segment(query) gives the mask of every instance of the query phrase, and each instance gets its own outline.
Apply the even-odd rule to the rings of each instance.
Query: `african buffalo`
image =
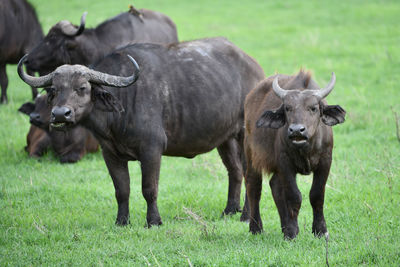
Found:
[[[49,129],[50,123],[51,108],[48,103],[46,94],[42,95],[38,95],[34,103],[28,102],[22,105],[19,109],[20,112],[27,114],[30,118],[30,123],[32,124],[27,136],[27,145],[26,149],[29,155],[33,157],[41,157],[50,146],[59,158],[61,163],[73,163],[79,161],[86,153],[95,152],[98,150],[98,142],[88,130],[80,126],[74,128],[68,131],[63,132],[51,130]],[[45,136],[44,134],[40,131],[45,131]]]
[[[51,140],[50,137],[46,131],[40,128],[33,125],[31,125],[26,140],[27,138],[27,146],[25,146],[25,149],[30,157],[38,158],[42,156],[47,151],[51,144]]]
[[[85,29],[85,25],[86,11],[81,18],[81,22],[79,27],[72,25],[71,22],[63,20],[53,26],[40,44],[30,52],[25,64],[31,69],[48,73],[54,70],[55,68],[64,64],[79,64],[87,66],[96,62],[118,47],[130,43],[145,42],[166,44],[178,41],[176,27],[172,20],[165,15],[158,12],[144,9],[138,11],[132,7],[129,11],[120,14],[102,23],[95,28],[91,29]]]
[[[0,103],[7,103],[8,101],[7,95],[8,79],[6,71],[6,64],[17,64],[21,57],[27,53],[43,39],[43,33],[34,8],[25,0],[1,0],[0,5],[0,74],[1,96]],[[32,86],[32,91],[33,99],[37,94],[37,89]],[[28,68],[28,73],[33,74],[32,70]]]
[[[318,86],[311,78],[311,74],[300,71],[297,75],[291,76],[278,74],[267,78],[248,94],[245,104],[245,135],[244,148],[247,165],[245,179],[250,210],[250,230],[253,234],[261,232],[263,228],[259,208],[262,185],[262,172],[273,173],[269,184],[280,216],[282,232],[287,239],[295,238],[299,231],[297,219],[301,204],[302,198],[296,183],[296,173],[307,175],[314,172],[312,187],[310,193],[310,201],[313,208],[314,217],[312,231],[316,235],[328,234],[323,213],[324,194],[326,182],[329,174],[332,158],[333,136],[331,126],[344,122],[345,118],[345,112],[339,105],[329,106],[324,99],[332,90],[335,84],[335,77],[334,72],[328,86],[320,90]]]
[[[27,83],[37,87],[51,86],[48,93],[53,107],[51,122],[52,128],[62,130],[77,125],[81,125],[91,130],[100,143],[104,159],[114,183],[118,207],[117,224],[126,225],[129,220],[129,207],[130,181],[127,162],[131,160],[140,160],[142,175],[142,193],[147,203],[147,226],[162,224],[157,205],[159,173],[162,155],[192,158],[199,154],[205,153],[217,148],[222,160],[228,171],[229,179],[228,201],[223,213],[228,214],[240,211],[240,194],[243,170],[241,161],[244,117],[244,100],[249,90],[265,77],[262,69],[255,60],[224,38],[210,38],[168,45],[148,44],[135,44],[117,50],[102,60],[93,70],[79,65],[65,65],[58,68],[52,73],[41,77],[33,77],[23,73],[21,60],[18,71],[21,78]],[[142,67],[140,77],[137,81],[139,68],[132,58],[128,59],[127,54],[132,55]]]

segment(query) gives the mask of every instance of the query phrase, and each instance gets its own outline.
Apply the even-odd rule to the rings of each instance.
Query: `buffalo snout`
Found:
[[[301,145],[306,143],[308,139],[308,134],[305,126],[301,124],[290,124],[288,128],[288,136],[291,141],[296,145]]]
[[[52,109],[51,116],[51,121],[54,122],[66,122],[71,121],[73,111],[68,107],[62,106],[64,107],[55,107]]]
[[[33,112],[29,114],[30,119],[30,123],[31,123],[35,125],[38,125],[36,124],[40,123],[40,114],[36,112]]]
[[[52,109],[51,114],[51,120],[50,118],[51,126],[52,128],[58,130],[65,130],[66,128],[74,123],[74,111],[70,108],[66,106],[59,107],[57,106]]]

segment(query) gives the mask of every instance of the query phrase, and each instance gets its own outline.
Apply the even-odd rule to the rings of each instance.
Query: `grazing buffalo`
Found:
[[[20,58],[37,45],[43,38],[43,33],[34,8],[25,0],[1,0],[0,5],[0,74],[1,96],[0,103],[6,103],[8,100],[7,95],[8,79],[6,71],[6,64],[17,64]],[[36,97],[37,89],[32,87],[33,98]],[[28,73],[33,74],[32,70],[28,68]]]
[[[85,29],[85,25],[86,11],[81,18],[81,23],[79,27],[73,25],[68,21],[61,21],[52,27],[47,35],[44,39],[29,55],[25,64],[31,69],[48,73],[54,70],[55,68],[64,64],[79,64],[87,66],[96,62],[118,47],[131,43],[143,42],[167,44],[178,41],[176,27],[172,20],[165,15],[158,12],[144,9],[138,11],[132,7],[129,11],[120,14],[102,23],[95,28],[91,29]]]
[[[100,143],[104,159],[114,183],[118,207],[117,224],[126,225],[129,219],[129,205],[130,181],[127,162],[131,160],[140,160],[142,175],[142,193],[147,203],[147,226],[162,224],[157,205],[159,173],[162,155],[192,158],[199,154],[205,153],[217,148],[222,160],[228,171],[229,179],[228,201],[224,214],[234,213],[240,210],[240,193],[243,169],[241,161],[244,117],[244,100],[249,90],[265,77],[262,69],[255,60],[224,38],[210,38],[168,45],[146,44],[135,44],[117,50],[105,58],[91,69],[78,65],[65,65],[58,68],[52,73],[41,77],[29,76],[22,71],[22,58],[18,70],[21,78],[28,84],[39,87],[50,86],[48,93],[53,107],[52,111],[51,126],[55,129],[64,130],[76,125],[81,125],[91,130]],[[132,55],[142,67],[140,77],[137,81],[139,68],[133,58],[128,58],[127,54]]]
[[[22,105],[19,110],[23,113],[29,115],[31,124],[32,124],[27,136],[27,145],[26,149],[29,155],[33,157],[41,157],[50,146],[59,158],[61,163],[74,163],[81,159],[86,153],[98,151],[98,142],[89,131],[84,128],[79,126],[64,132],[49,130],[50,123],[51,107],[48,103],[46,94],[44,95],[38,95],[34,103],[28,102]]]
[[[324,194],[326,182],[329,174],[332,158],[333,136],[331,126],[344,122],[345,118],[345,112],[339,105],[329,106],[324,99],[332,90],[335,84],[335,76],[332,72],[332,77],[327,87],[319,90],[318,86],[311,78],[311,74],[300,71],[296,76],[290,76],[278,74],[266,79],[250,92],[246,99],[245,106],[245,138],[244,147],[247,166],[245,177],[247,192],[250,208],[250,231],[254,234],[262,231],[262,223],[259,208],[262,186],[262,171],[272,174],[270,185],[272,194],[280,216],[282,230],[286,239],[291,239],[297,236],[299,230],[297,219],[301,204],[302,198],[296,183],[296,173],[307,175],[313,172],[314,174],[310,197],[314,217],[312,231],[316,235],[328,234],[323,213]]]

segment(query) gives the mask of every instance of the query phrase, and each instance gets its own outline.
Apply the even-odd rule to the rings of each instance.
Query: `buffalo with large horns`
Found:
[[[142,175],[142,193],[147,203],[147,225],[161,225],[161,219],[157,205],[159,173],[162,155],[192,158],[199,154],[205,153],[217,148],[222,160],[228,171],[229,179],[228,199],[224,214],[240,212],[240,195],[243,169],[242,152],[244,108],[244,101],[247,94],[264,76],[263,71],[255,60],[224,38],[210,38],[168,45],[146,44],[135,44],[117,50],[105,58],[91,69],[78,65],[63,65],[48,75],[41,77],[32,77],[22,71],[22,60],[18,69],[20,77],[28,84],[39,87],[48,86],[49,99],[52,106],[52,128],[62,130],[79,124],[91,130],[100,143],[106,165],[113,180],[118,204],[117,224],[127,224],[129,219],[129,205],[130,181],[127,162],[131,160],[140,160]],[[133,58],[125,56],[132,55],[142,67],[137,81],[139,69]]]
[[[325,187],[329,173],[332,159],[333,137],[331,126],[344,122],[346,112],[338,105],[329,106],[324,99],[333,89],[336,81],[334,73],[328,85],[322,89],[312,80],[310,74],[300,71],[297,75],[289,76],[280,74],[272,76],[266,79],[250,92],[246,99],[245,106],[245,140],[244,145],[247,168],[245,176],[247,193],[250,209],[250,232],[259,233],[263,228],[259,208],[262,186],[262,171],[273,175],[269,182],[274,200],[280,216],[281,225],[285,238],[292,239],[298,234],[299,230],[297,219],[301,204],[302,197],[296,183],[296,174],[314,174],[312,186],[310,193],[310,200],[313,210],[314,217],[312,231],[315,235],[322,235],[327,234],[327,230],[323,210]]]
[[[136,10],[132,6],[128,12],[124,12],[100,24],[95,28],[86,28],[85,26],[87,11],[82,15],[79,27],[65,20],[59,22],[52,27],[44,38],[30,53],[25,63],[28,68],[46,73],[52,72],[55,68],[64,64],[79,64],[87,66],[96,62],[115,49],[130,43],[142,42],[167,44],[178,41],[176,27],[173,21],[167,16],[161,13],[155,11],[144,9]]]

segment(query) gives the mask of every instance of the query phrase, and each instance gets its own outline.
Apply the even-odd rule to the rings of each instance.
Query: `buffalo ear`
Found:
[[[256,127],[258,128],[263,127],[268,128],[277,129],[285,125],[286,121],[283,105],[278,109],[273,111],[269,110],[265,111],[257,121],[256,123]]]
[[[345,120],[346,111],[340,106],[338,105],[326,105],[322,106],[322,115],[321,120],[322,118],[323,123],[329,126],[333,126],[337,124],[343,123]]]
[[[31,112],[32,113],[33,112],[35,108],[35,104],[31,102],[27,102],[25,103],[17,110],[29,116]]]
[[[121,103],[118,98],[117,98],[111,93],[99,86],[93,86],[92,93],[92,98],[94,102],[95,107],[101,110],[109,112],[115,111],[121,113],[119,112],[124,112],[124,109]]]

